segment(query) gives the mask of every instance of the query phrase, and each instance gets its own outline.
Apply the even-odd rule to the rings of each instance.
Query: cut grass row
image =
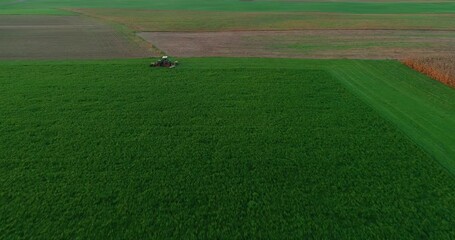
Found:
[[[268,57],[322,59],[396,59],[449,52],[455,49],[455,32],[443,31],[420,31],[414,30],[410,31],[376,30],[300,30],[298,31],[245,31],[203,32],[142,32],[137,35],[148,41],[158,48],[170,55],[181,57],[227,56],[232,57]]]
[[[455,15],[451,14],[370,14],[328,13],[294,12],[237,12],[215,11],[168,11],[146,10],[122,9],[70,9],[73,11],[94,17],[111,21],[128,26],[128,27],[137,31],[222,31],[245,30],[293,30],[316,29],[351,29],[426,30],[455,30]]]
[[[368,61],[332,61],[265,59],[183,59],[183,65],[174,71],[149,69],[143,60],[72,62],[0,62],[0,132],[0,182],[0,238],[40,236],[44,238],[105,238],[109,236],[123,238],[306,238],[385,238],[397,236],[404,238],[455,238],[455,184],[452,176],[397,128],[357,97],[361,97],[382,113],[381,102],[363,86],[378,81],[370,90],[379,93],[383,101],[395,101],[397,96],[390,90],[400,87],[401,101],[411,97],[417,101],[413,108],[419,108],[422,102],[431,101],[436,110],[454,110],[452,92],[394,62]],[[413,114],[396,103],[395,107],[408,114]],[[443,98],[447,101],[444,109],[440,105]],[[391,82],[402,80],[392,87]]]

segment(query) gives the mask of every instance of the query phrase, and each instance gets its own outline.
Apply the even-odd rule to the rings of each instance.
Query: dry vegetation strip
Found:
[[[148,51],[131,42],[123,35],[110,26],[84,17],[76,16],[0,16],[0,59],[105,59],[103,58],[145,57],[149,55]]]
[[[391,29],[436,30],[455,30],[455,14],[351,14],[329,13],[289,12],[227,12],[205,11],[167,11],[112,9],[72,9],[73,11],[87,15],[119,23],[137,31],[221,31],[244,30],[296,30],[319,29]]]
[[[406,65],[439,81],[445,84],[455,88],[455,55],[449,55],[447,56],[428,57],[418,58],[413,58],[407,59],[403,61]]]
[[[455,33],[444,31],[435,32],[423,31],[344,30],[309,30],[305,31],[251,31],[229,32],[148,32],[140,33],[140,36],[149,41],[168,54],[181,57],[220,56],[242,57],[246,56],[267,57],[313,58],[339,58],[362,59],[400,59],[404,56],[420,56],[453,50],[455,43]]]

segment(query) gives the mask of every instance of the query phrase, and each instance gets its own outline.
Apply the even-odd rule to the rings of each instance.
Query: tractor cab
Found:
[[[169,68],[173,68],[179,63],[176,61],[171,61],[168,56],[163,56],[161,59],[155,62],[153,62],[149,65],[152,67],[162,67]]]

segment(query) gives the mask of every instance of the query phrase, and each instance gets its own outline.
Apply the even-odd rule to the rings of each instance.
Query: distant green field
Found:
[[[100,0],[96,1],[90,0],[47,0],[21,1],[12,0],[0,2],[2,9],[39,9],[70,8],[74,7],[81,8],[119,8],[142,9],[177,10],[206,10],[211,11],[215,10],[222,11],[298,11],[321,12],[365,13],[455,13],[455,2],[355,2],[310,2],[288,1],[284,2],[280,1],[251,1],[229,0],[214,0],[210,1],[202,0],[190,0],[154,1],[143,0],[131,1],[112,1]]]
[[[73,62],[0,62],[0,167],[0,238],[110,238],[146,239],[189,238],[353,238],[448,238],[455,238],[455,184],[453,176],[435,160],[444,160],[444,151],[438,153],[439,148],[452,146],[437,141],[442,139],[451,140],[450,131],[452,127],[455,93],[441,85],[390,61],[344,61],[261,59],[227,59],[182,59],[183,66],[173,70],[148,68],[144,60]],[[435,147],[435,152],[423,142],[412,141],[407,135],[409,117],[416,124],[413,130],[418,138],[423,126]],[[444,114],[447,122],[443,127],[437,122],[439,114]],[[426,114],[413,119],[414,110]],[[412,109],[401,108],[412,103]],[[403,123],[397,129],[397,119]]]

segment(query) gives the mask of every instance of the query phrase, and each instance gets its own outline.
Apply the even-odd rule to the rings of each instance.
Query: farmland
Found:
[[[413,58],[405,59],[404,63],[410,67],[435,79],[441,81],[441,82],[450,86],[455,87],[455,56],[449,54],[445,54],[442,56],[435,56],[429,57]]]
[[[194,32],[219,31],[235,31],[296,30],[338,30],[342,29],[347,30],[455,30],[454,14],[365,14],[306,12],[237,12],[215,11],[163,10],[113,9],[92,9],[71,9],[71,11],[97,18],[117,22],[137,31],[142,32],[164,31],[169,32],[179,31]]]
[[[303,30],[299,31],[239,31],[217,32],[147,32],[139,33],[139,36],[153,44],[158,48],[170,55],[184,57],[219,56],[242,57],[246,56],[263,57],[335,59],[347,58],[352,59],[396,59],[430,55],[445,52],[449,52],[455,49],[455,33],[447,31],[431,31],[375,30]]]
[[[196,11],[117,9],[71,9],[71,11],[99,19],[123,25],[138,32],[140,36],[168,54],[181,57],[222,56],[237,57],[241,56],[270,57],[305,58],[327,58],[338,59],[342,58],[359,59],[401,59],[421,57],[455,51],[455,36],[453,31],[455,27],[454,14],[430,14],[426,13],[402,14],[372,14],[293,12],[256,12]]]
[[[99,1],[85,0],[42,0],[24,1],[6,0],[3,5],[2,8],[11,14],[16,8],[19,13],[25,9],[36,9],[40,11],[70,8],[111,8],[134,9],[169,10],[186,10],[209,11],[260,12],[331,12],[346,13],[369,14],[392,14],[396,13],[403,14],[432,13],[455,13],[455,2],[451,1],[425,2],[420,1],[406,2],[401,2],[364,1],[360,2],[344,1],[312,1],[308,2],[292,1],[285,1],[286,5],[281,1],[250,1],[228,0],[215,0],[211,1],[199,0],[188,1],[186,0],[175,0],[171,2],[142,0],[132,1],[111,1],[107,3],[103,0]],[[9,2],[11,4],[4,4]]]
[[[123,57],[128,58],[146,57],[153,54],[142,50],[137,44],[128,42],[127,37],[118,32],[113,28],[107,25],[99,23],[87,18],[76,16],[0,16],[0,30],[2,34],[0,36],[0,59],[14,60],[25,59],[82,59],[119,58]]]
[[[161,1],[139,0],[0,0],[0,170],[0,239],[390,239],[455,239],[455,93],[454,89],[455,1],[443,0],[345,0],[179,0]],[[180,62],[175,69],[150,68],[150,62],[163,55]]]
[[[240,69],[238,65],[241,59],[211,59],[212,65],[200,64],[200,60],[186,59],[187,65],[175,71],[151,70],[142,67],[142,60],[125,61],[1,63],[1,132],[8,133],[0,136],[1,202],[0,237],[36,236],[65,238],[76,235],[82,238],[109,236],[128,238],[161,238],[189,236],[215,238],[229,235],[233,237],[300,237],[311,236],[340,238],[355,235],[360,237],[389,236],[420,237],[424,228],[426,236],[450,238],[455,234],[451,226],[455,223],[455,183],[452,176],[401,131],[365,103],[348,89],[345,81],[334,77],[321,67],[346,69],[373,68],[366,62],[295,60],[286,65],[257,59]],[[423,85],[433,82],[421,80]],[[408,222],[400,219],[415,219]]]
[[[455,28],[454,14],[366,14],[328,13],[294,12],[231,12],[173,11],[109,9],[72,9],[72,11],[85,15],[127,26],[138,32],[140,36],[170,55],[182,57],[223,56],[237,57],[242,56],[272,57],[323,58],[383,59],[395,59],[438,54],[442,52],[450,52],[455,50],[455,36],[453,32]]]
[[[142,54],[128,46],[110,47],[112,39],[83,41],[82,47],[72,43],[78,39],[87,39],[84,35],[73,36],[57,31],[44,34],[54,34],[59,44],[47,44],[61,47],[53,51],[68,51],[73,47],[77,54],[86,55],[86,59],[98,58],[153,56],[160,52],[179,57],[227,56],[234,57],[248,56],[255,57],[320,58],[338,59],[342,58],[357,59],[398,59],[419,58],[430,55],[439,55],[445,52],[453,52],[455,47],[454,22],[455,13],[448,12],[415,11],[408,13],[381,12],[377,6],[359,13],[342,11],[343,7],[338,8],[339,12],[320,9],[317,13],[308,10],[296,11],[281,11],[259,8],[264,4],[274,4],[279,2],[240,2],[230,3],[229,7],[238,7],[235,11],[208,9],[199,10],[190,8],[181,9],[185,4],[158,6],[154,2],[136,1],[124,8],[122,0],[116,4],[110,4],[108,8],[98,8],[95,2],[78,1],[53,3],[39,1],[9,4],[5,11],[13,11],[14,7],[23,10],[44,9],[50,5],[54,6],[53,10],[64,11],[64,14],[79,14],[100,20],[104,23],[115,24],[128,29],[126,37],[140,43],[141,47],[149,50],[142,49]],[[15,44],[11,46],[6,42],[2,45],[7,58],[12,54],[18,54],[16,50],[25,44],[21,40],[38,36],[43,31],[35,32],[20,31],[17,35],[20,39],[12,42],[8,36],[5,40]],[[282,5],[289,7],[294,4],[315,7],[325,5],[333,7],[339,5],[378,4],[393,5],[395,8],[397,3],[360,2],[336,2],[315,4],[294,2]],[[34,51],[48,59],[42,46],[32,46],[22,49],[29,57]],[[96,54],[96,48],[103,52],[103,48],[112,52],[122,49],[130,52],[114,54]],[[212,7],[223,8],[225,3],[214,1]],[[255,6],[255,11],[249,11],[245,6],[251,4]],[[409,5],[410,9],[419,5],[414,3],[398,3]],[[192,8],[203,3],[191,2]],[[78,58],[68,53],[66,58]],[[72,39],[66,41],[66,35]],[[203,4],[206,8],[212,5]],[[71,43],[69,48],[65,43]],[[49,53],[52,57],[52,48]]]

